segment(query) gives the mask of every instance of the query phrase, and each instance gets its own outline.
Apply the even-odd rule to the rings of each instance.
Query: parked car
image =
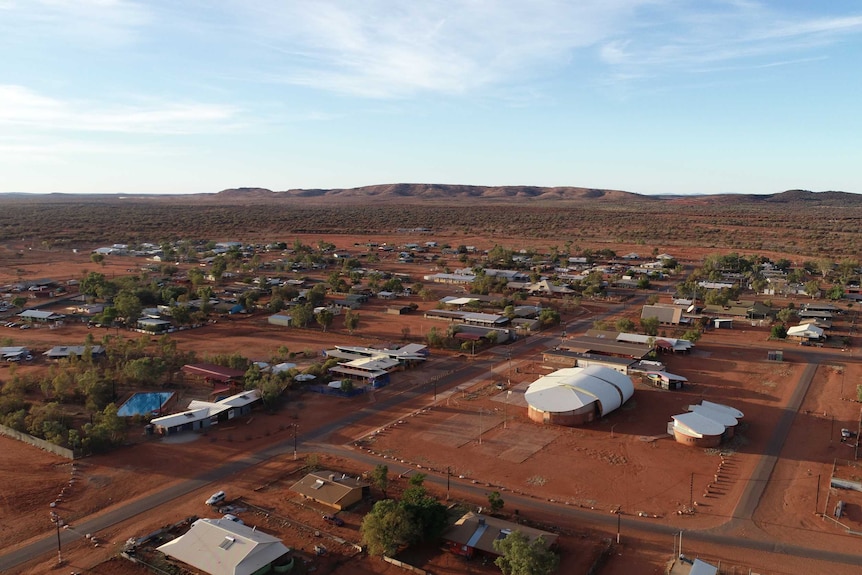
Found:
[[[344,521],[340,517],[332,515],[323,515],[323,520],[331,524],[338,526],[344,526]]]
[[[223,519],[224,519],[235,522],[242,525],[244,524],[243,520],[232,514],[228,513],[223,515]]]
[[[205,502],[206,505],[212,506],[216,506],[222,502],[226,499],[226,495],[224,491],[218,491],[209,497]]]

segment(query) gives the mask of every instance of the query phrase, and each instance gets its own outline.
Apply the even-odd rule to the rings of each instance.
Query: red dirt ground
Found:
[[[767,341],[768,327],[738,326],[733,330],[710,330],[689,356],[664,356],[668,371],[685,375],[693,385],[681,392],[668,392],[637,384],[635,396],[626,406],[599,423],[582,428],[546,428],[530,422],[517,402],[524,387],[544,373],[540,357],[520,357],[509,366],[501,354],[492,374],[467,383],[463,391],[440,395],[433,408],[416,416],[388,413],[340,431],[332,440],[346,444],[367,436],[366,448],[381,455],[445,474],[447,465],[454,473],[508,492],[605,511],[619,508],[628,517],[646,513],[644,520],[689,529],[719,526],[727,521],[804,367],[797,357],[798,346]],[[840,399],[853,396],[862,372],[853,351],[823,350],[830,355],[819,368],[753,520],[765,536],[790,543],[840,550],[859,545],[845,530],[813,513],[827,511],[839,495],[827,489],[834,459],[850,457],[851,448],[840,442],[839,429],[855,427],[859,403]],[[329,416],[357,409],[354,401],[306,394],[277,416],[260,414],[229,429],[221,428],[187,443],[166,443],[131,432],[131,447],[77,462],[79,472],[57,511],[73,526],[79,520],[275,442],[290,442],[289,423],[311,430],[323,412]],[[221,320],[216,324],[172,335],[180,347],[200,354],[239,351],[254,360],[268,360],[282,344],[292,351],[318,351],[335,343],[366,345],[402,341],[404,325],[410,326],[410,337],[418,341],[431,326],[446,326],[414,315],[392,316],[381,313],[385,303],[374,301],[361,308],[359,332],[351,338],[336,321],[327,334],[315,327],[302,330],[270,327],[264,314]],[[16,518],[0,526],[4,540],[22,542],[51,533],[47,507],[73,475],[69,462],[0,436],[0,486],[0,516]],[[104,543],[98,549],[76,543],[63,550],[68,562],[59,570],[52,556],[18,571],[31,574],[74,569],[107,575],[143,573],[136,565],[110,559],[125,540],[206,510],[200,503],[216,486],[201,489],[195,497],[168,505],[97,534]],[[721,482],[715,496],[705,497],[706,485],[713,483],[720,459],[717,454],[676,444],[664,434],[670,416],[703,399],[729,404],[745,412],[744,425],[731,449],[730,480]],[[278,459],[253,468],[218,487],[325,532],[334,529],[319,522],[319,510],[301,508],[286,490],[295,462]],[[82,255],[45,251],[15,259],[1,256],[4,283],[20,277],[76,278],[84,268],[122,276],[142,261],[110,258],[100,267]],[[625,536],[602,574],[659,573],[673,550],[667,536]],[[817,562],[699,544],[687,548],[686,553],[771,573],[818,573],[827,569]],[[574,535],[562,538],[563,573],[582,572],[610,532],[571,529]],[[81,344],[88,331],[84,325],[67,325],[56,330],[36,329],[0,334],[40,351],[56,344]],[[320,572],[351,574],[403,572],[376,559],[337,563],[350,552],[333,547],[328,558],[319,561]],[[260,527],[283,536],[287,545],[306,552],[320,539],[247,512]],[[427,367],[396,375],[390,387],[358,400],[362,406],[435,374],[434,361]],[[429,567],[435,573],[494,573],[498,570],[439,553]],[[355,474],[364,471],[353,462],[320,456],[321,462]],[[358,542],[358,514],[354,513],[339,536]],[[676,515],[688,502],[692,473],[697,514]],[[510,378],[516,390],[509,399],[492,384]],[[784,349],[784,364],[766,362],[766,349]],[[458,236],[450,242],[483,244],[480,239]],[[853,573],[856,569],[828,566],[832,573]],[[45,369],[39,359],[20,371]],[[554,519],[537,515],[529,519],[554,525]],[[407,422],[373,433],[400,418]],[[410,299],[425,309],[436,303]],[[350,250],[353,242],[339,241],[335,244]]]

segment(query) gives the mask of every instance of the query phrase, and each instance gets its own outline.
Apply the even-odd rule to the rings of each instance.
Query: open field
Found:
[[[72,463],[0,436],[0,516],[16,519],[0,527],[0,535],[15,548],[51,536],[48,505],[64,489],[63,502],[55,509],[73,528],[172,487],[190,486],[182,496],[96,532],[102,543],[97,549],[79,539],[64,546],[65,567],[55,568],[56,555],[40,556],[12,573],[81,572],[105,574],[142,574],[140,567],[111,559],[125,540],[208,510],[201,501],[218,488],[248,504],[241,518],[283,538],[323,574],[403,573],[378,559],[355,557],[353,548],[328,538],[331,534],[358,544],[362,507],[342,514],[347,524],[337,529],[320,521],[322,510],[296,500],[288,489],[311,453],[323,466],[359,475],[377,463],[429,473],[428,488],[443,499],[447,478],[453,482],[452,499],[471,506],[487,505],[486,493],[497,489],[506,503],[502,513],[560,529],[564,573],[584,573],[614,532],[612,521],[598,518],[619,511],[624,519],[623,541],[600,574],[659,573],[673,552],[673,530],[725,537],[721,541],[687,539],[686,553],[763,573],[855,573],[859,566],[812,556],[784,556],[745,546],[743,540],[768,542],[826,553],[856,553],[860,540],[846,530],[862,531],[861,499],[828,487],[835,461],[854,459],[854,448],[840,437],[841,428],[857,429],[860,408],[854,396],[862,379],[855,338],[845,320],[833,328],[854,338],[848,348],[813,348],[769,339],[770,326],[736,322],[733,329],[709,329],[690,355],[661,354],[668,371],[687,377],[691,384],[682,391],[664,391],[635,381],[635,396],[619,410],[591,425],[573,428],[542,426],[527,419],[523,390],[547,371],[540,352],[563,341],[559,326],[514,343],[471,354],[433,350],[428,364],[394,374],[390,386],[349,399],[291,390],[282,409],[171,441],[144,436],[142,425],[130,429],[127,447]],[[819,219],[807,234],[791,239],[764,215],[744,220],[738,207],[710,211],[702,205],[681,205],[672,217],[690,217],[702,234],[660,224],[671,220],[634,223],[631,213],[608,205],[575,223],[574,213],[533,206],[512,223],[512,205],[481,208],[480,223],[471,225],[468,210],[414,206],[399,211],[389,207],[348,226],[347,208],[311,207],[290,218],[306,218],[303,227],[278,210],[253,209],[245,216],[261,219],[260,227],[241,219],[217,226],[227,207],[166,204],[136,228],[131,222],[142,213],[137,207],[119,212],[115,225],[128,224],[126,237],[105,227],[78,235],[85,209],[49,203],[48,212],[72,210],[65,226],[46,227],[45,241],[7,225],[0,253],[0,285],[33,278],[79,279],[89,270],[114,278],[139,272],[142,258],[108,256],[100,265],[90,261],[89,249],[107,243],[180,236],[179,227],[159,228],[156,221],[196,221],[186,233],[221,240],[329,242],[349,252],[368,240],[397,244],[426,237],[442,243],[544,249],[570,240],[584,248],[647,252],[654,247],[691,266],[713,253],[754,253],[797,260],[821,256],[830,245],[843,244],[830,253],[834,259],[850,253],[860,238],[839,226],[828,233]],[[444,295],[464,295],[463,288],[429,285],[430,297],[409,296],[398,301],[417,305],[416,312],[396,317],[385,313],[386,302],[374,299],[361,307],[359,328],[351,335],[338,315],[326,333],[316,325],[301,329],[268,325],[266,312],[225,316],[200,328],[175,332],[170,338],[201,360],[210,355],[238,352],[254,361],[269,361],[287,346],[301,368],[311,364],[323,349],[338,344],[373,346],[423,340],[432,327],[445,330],[446,324],[422,317]],[[670,416],[703,399],[732,405],[746,414],[734,440],[719,451],[677,445],[665,432]],[[58,328],[0,329],[5,345],[23,345],[40,352],[54,345],[81,345],[87,336],[139,339],[140,333],[68,323]],[[585,301],[561,314],[571,338],[597,319],[639,318],[640,303]],[[436,548],[417,553],[409,559],[435,573],[496,573],[498,569],[436,553]],[[401,263],[384,255],[374,267],[416,278],[463,262]],[[38,355],[34,361],[0,368],[0,382],[8,382],[12,374],[40,376],[52,366]],[[208,397],[209,387],[190,378],[175,384],[181,401]],[[838,497],[848,502],[842,526],[819,515],[830,515]],[[406,227],[431,226],[442,228],[424,236],[393,230],[393,220]],[[10,204],[10,214],[26,223],[29,204]],[[546,232],[525,236],[515,231],[544,221]],[[798,223],[794,210],[776,208],[783,224]],[[300,458],[292,459],[293,425],[299,425]],[[310,549],[324,540],[330,554],[316,559]],[[785,352],[782,363],[766,361],[771,349]],[[786,438],[775,433],[790,416],[793,421]],[[339,233],[311,233],[317,227],[343,227]],[[58,301],[43,308],[64,312],[70,304]],[[195,220],[189,210],[204,210],[206,217]],[[555,305],[551,300],[534,298],[526,302]],[[838,472],[858,473],[847,464]],[[396,494],[405,480],[393,480]],[[237,472],[219,472],[231,463]],[[510,381],[508,391],[495,384]]]

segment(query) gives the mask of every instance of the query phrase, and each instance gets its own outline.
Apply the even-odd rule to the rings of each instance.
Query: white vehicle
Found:
[[[226,499],[226,495],[224,491],[218,491],[208,498],[205,502],[205,504],[211,506],[215,506],[221,503]]]
[[[243,525],[244,523],[241,519],[236,516],[232,514],[226,514],[224,515],[223,516],[223,520],[224,519],[235,522],[239,524]]]

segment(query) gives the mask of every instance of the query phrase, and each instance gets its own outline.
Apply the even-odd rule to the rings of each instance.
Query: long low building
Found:
[[[252,408],[260,399],[260,393],[256,390],[248,390],[215,402],[208,402],[197,400],[192,400],[185,411],[153,419],[150,423],[154,426],[156,431],[163,435],[171,435],[182,432],[202,430],[220,422],[227,421],[248,414]]]
[[[608,367],[594,365],[583,368],[572,368],[562,369],[541,378],[530,385],[525,393],[530,419],[537,422],[571,426],[584,424],[602,417],[618,408],[632,397],[634,390],[634,385],[628,376]]]

